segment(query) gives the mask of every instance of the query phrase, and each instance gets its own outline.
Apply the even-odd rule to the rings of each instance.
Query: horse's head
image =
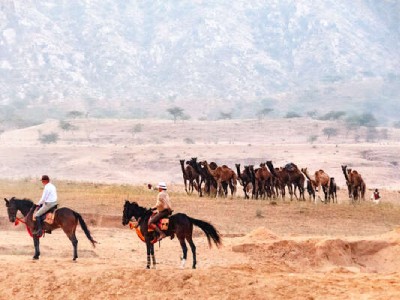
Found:
[[[7,210],[10,223],[11,222],[15,222],[16,218],[16,215],[18,210],[16,204],[16,200],[15,202],[14,197],[13,197],[9,200],[5,198],[4,199],[4,200],[6,203]]]
[[[128,224],[132,217],[138,218],[140,208],[138,204],[135,202],[130,203],[128,200],[126,200],[124,206],[122,219],[122,223],[124,226]]]

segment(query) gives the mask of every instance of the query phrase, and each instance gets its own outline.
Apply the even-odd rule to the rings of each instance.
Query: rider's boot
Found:
[[[155,229],[159,235],[158,241],[159,241],[166,237],[166,235],[156,224]]]
[[[42,235],[42,216],[40,216],[36,217],[37,228],[35,233],[34,231],[34,233],[35,235],[40,236]]]

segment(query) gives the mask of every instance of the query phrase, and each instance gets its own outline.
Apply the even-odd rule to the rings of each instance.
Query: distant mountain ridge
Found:
[[[28,108],[31,117],[45,115],[54,117],[72,109],[88,112],[93,116],[128,117],[169,117],[165,109],[172,106],[182,107],[187,115],[196,118],[216,119],[221,112],[230,113],[236,118],[253,118],[260,109],[273,108],[272,114],[281,115],[293,111],[303,114],[307,111],[316,110],[322,113],[331,110],[343,110],[349,112],[374,112],[383,123],[398,120],[397,112],[400,108],[400,25],[400,2],[394,0],[380,1],[308,1],[304,0],[244,1],[111,1],[66,1],[35,0],[21,1],[3,0],[0,5],[0,104],[9,115],[25,115]]]

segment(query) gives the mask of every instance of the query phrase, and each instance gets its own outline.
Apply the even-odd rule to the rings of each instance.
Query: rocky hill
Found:
[[[291,111],[304,115],[308,111],[326,112],[330,110],[342,110],[348,113],[373,112],[383,124],[388,124],[399,119],[396,113],[400,108],[400,57],[399,2],[395,0],[379,1],[313,1],[297,0],[215,1],[116,1],[108,0],[98,1],[2,0],[0,6],[0,101],[2,119],[43,119],[44,115],[59,118],[69,110],[83,111],[93,117],[168,118],[166,108],[174,106],[183,108],[187,118],[217,119],[222,112],[236,118],[251,118],[264,108],[273,109],[271,115],[282,116]]]

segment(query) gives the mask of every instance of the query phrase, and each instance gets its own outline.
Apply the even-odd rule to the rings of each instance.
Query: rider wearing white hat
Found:
[[[159,182],[158,187],[159,192],[157,196],[157,201],[155,207],[152,208],[152,210],[157,210],[158,212],[156,215],[151,218],[150,223],[155,225],[155,229],[159,234],[159,240],[160,240],[166,237],[165,233],[156,225],[160,221],[159,220],[168,216],[172,213],[172,210],[170,201],[169,196],[167,192],[167,186],[165,182]]]

